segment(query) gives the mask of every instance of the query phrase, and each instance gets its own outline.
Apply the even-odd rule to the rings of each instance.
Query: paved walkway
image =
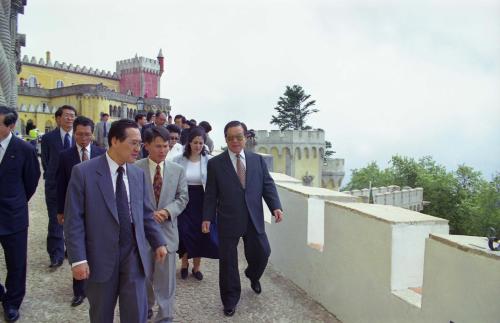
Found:
[[[275,271],[271,264],[267,269],[261,281],[263,290],[262,294],[258,295],[251,290],[249,282],[243,275],[243,271],[246,265],[245,259],[240,258],[240,274],[242,278],[242,294],[235,316],[228,319],[223,316],[218,286],[218,264],[216,260],[202,260],[202,271],[204,275],[204,280],[199,282],[190,275],[185,281],[178,278],[176,301],[176,322],[339,322],[338,320],[291,282]],[[30,202],[30,223],[28,261],[27,294],[21,308],[21,318],[18,322],[88,322],[88,306],[87,302],[76,308],[69,306],[72,296],[70,265],[66,264],[54,271],[48,268],[49,260],[45,247],[45,240],[48,221],[44,199],[43,183],[41,179],[37,192]],[[4,280],[6,272],[3,257],[3,252],[0,247],[0,279]],[[115,321],[119,322],[118,316]],[[179,269],[177,274],[179,278]]]

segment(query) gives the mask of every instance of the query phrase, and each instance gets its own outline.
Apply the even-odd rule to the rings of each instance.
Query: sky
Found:
[[[270,123],[277,102],[287,85],[299,84],[315,101],[319,112],[307,118],[307,125],[325,130],[326,139],[332,142],[336,158],[345,158],[346,174],[375,160],[383,168],[394,154],[417,158],[428,155],[451,170],[464,163],[481,171],[488,180],[500,167],[500,0],[417,0],[413,1],[341,0],[256,0],[248,1],[226,0],[98,0],[30,0],[19,20],[18,32],[26,34],[26,47],[22,48],[22,55],[44,57],[47,50],[51,50],[52,60],[113,71],[117,60],[140,56],[155,58],[161,48],[165,57],[166,70],[162,77],[161,96],[171,99],[172,114],[182,113],[190,118],[209,121],[214,129],[211,136],[219,147],[223,144],[223,127],[227,121],[238,119],[254,129],[278,129]]]

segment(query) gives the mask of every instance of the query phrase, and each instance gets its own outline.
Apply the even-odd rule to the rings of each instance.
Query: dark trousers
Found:
[[[0,243],[4,251],[7,273],[5,284],[5,288],[0,283],[0,296],[1,294],[4,309],[11,308],[19,309],[25,295],[26,288],[27,252],[27,242],[28,232],[27,228],[25,230],[9,235],[4,235],[0,236]]]
[[[229,237],[219,236],[219,284],[221,297],[224,308],[229,309],[235,308],[240,298],[241,288],[238,266],[238,255],[237,246],[241,237]],[[253,281],[259,280],[264,272],[270,255],[270,248],[266,233],[258,234],[251,220],[248,220],[247,231],[243,237],[245,256],[248,266],[245,272],[249,279]]]
[[[45,199],[47,207],[49,220],[48,226],[47,243],[47,251],[50,257],[51,261],[62,261],[64,258],[64,249],[63,226],[57,222],[57,198],[56,183],[52,181],[46,181],[45,186]]]
[[[135,246],[125,259],[118,261],[111,277],[108,281],[101,283],[87,281],[86,286],[86,293],[90,306],[89,313],[91,323],[104,323],[113,322],[115,306],[118,298],[119,299],[120,319],[121,323],[143,323],[147,322],[147,299],[145,275],[137,248]]]
[[[73,292],[74,296],[85,296],[85,286],[86,280],[77,280],[73,278]]]

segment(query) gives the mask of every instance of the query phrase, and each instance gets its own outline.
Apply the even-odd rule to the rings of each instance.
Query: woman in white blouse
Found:
[[[184,211],[178,218],[179,240],[179,248],[177,252],[182,260],[181,271],[181,278],[186,279],[188,275],[189,259],[193,258],[193,264],[192,273],[195,278],[199,280],[203,280],[203,275],[200,270],[201,257],[218,259],[218,252],[217,239],[215,230],[210,234],[204,234],[201,230],[204,191],[207,177],[207,163],[211,156],[207,152],[205,144],[206,134],[202,127],[194,127],[190,129],[187,145],[185,145],[183,155],[177,156],[173,161],[184,167],[188,184],[189,194],[189,201]]]

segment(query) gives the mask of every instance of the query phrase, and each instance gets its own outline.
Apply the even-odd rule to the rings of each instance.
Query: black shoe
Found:
[[[63,264],[63,260],[54,260],[53,262],[52,260],[49,266],[49,268],[57,268],[59,267]]]
[[[19,314],[19,310],[14,308],[7,308],[9,309],[4,309],[4,317],[7,322],[14,322],[18,320],[20,315]]]
[[[261,291],[261,286],[259,280],[253,281],[249,276],[247,273],[247,270],[244,271],[246,277],[249,279],[250,279],[252,289],[255,293],[260,294],[262,290]]]
[[[149,320],[150,319],[153,317],[153,310],[152,309],[148,309],[147,319]]]
[[[74,296],[71,302],[71,306],[74,307],[78,306],[82,304],[85,298],[85,296],[81,295],[77,295],[79,296]]]
[[[201,281],[203,278],[203,273],[202,275],[201,271],[199,271],[195,272],[193,268],[192,273],[192,274],[197,280]]]
[[[232,309],[224,309],[223,311],[225,316],[230,317],[234,315],[235,313],[235,308],[230,308]]]
[[[183,279],[187,279],[188,275],[188,268],[181,268],[180,275],[181,273],[181,278]]]

